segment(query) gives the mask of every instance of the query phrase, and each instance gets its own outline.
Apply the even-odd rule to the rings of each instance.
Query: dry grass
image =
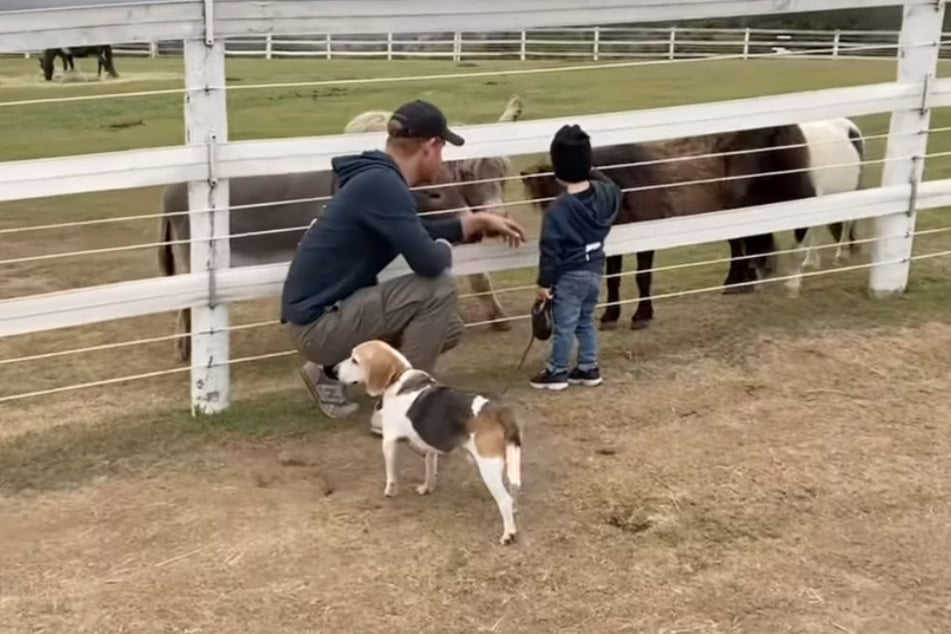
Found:
[[[655,326],[640,333],[621,330],[601,336],[607,384],[598,390],[539,396],[518,385],[509,394],[524,407],[528,427],[520,543],[506,550],[495,545],[501,522],[475,470],[459,455],[445,461],[437,493],[421,500],[408,488],[393,502],[382,499],[382,460],[376,440],[364,433],[365,420],[330,422],[318,417],[296,378],[294,358],[235,366],[233,411],[210,420],[187,415],[187,374],[0,404],[0,544],[0,632],[293,632],[316,631],[478,632],[837,633],[947,632],[949,628],[948,429],[944,423],[951,344],[948,316],[950,260],[915,263],[908,295],[891,301],[868,300],[862,271],[806,280],[800,300],[789,300],[774,286],[745,297],[701,296],[658,302]],[[490,121],[513,91],[524,96],[527,118],[734,97],[891,79],[893,63],[789,62],[778,66],[749,62],[739,85],[737,65],[679,66],[574,75],[568,92],[552,78],[498,78],[471,85],[232,93],[233,139],[336,131],[356,111],[422,96],[446,105],[455,120]],[[181,100],[176,97],[17,109],[17,124],[5,130],[3,159],[175,143],[181,133]],[[178,366],[168,343],[0,367],[0,396]],[[4,266],[0,299],[155,275],[154,251]],[[155,211],[157,188],[28,201],[0,206],[0,228]],[[499,389],[528,334],[521,323],[507,335],[476,329],[441,365],[447,379],[466,387]],[[2,340],[0,359],[172,333],[173,315],[153,316]],[[155,222],[145,221],[89,229],[0,235],[0,259],[154,241]],[[377,73],[382,65],[229,59],[229,82],[338,77]],[[112,81],[46,86],[20,61],[3,60],[0,99],[114,90]],[[168,60],[119,60],[126,89],[168,86],[180,70]],[[289,343],[277,327],[235,333],[233,357],[285,350]],[[655,275],[656,293],[717,284],[724,265]],[[719,244],[664,252],[658,266],[726,255]],[[275,318],[275,300],[236,305],[234,324]],[[915,240],[917,254],[951,248],[948,233]],[[417,457],[406,453],[401,475],[406,483],[422,475]],[[513,315],[525,311],[531,296],[512,294],[503,299]],[[445,64],[399,64],[398,74],[444,70]],[[497,286],[525,283],[531,271],[496,276]],[[942,211],[920,215],[922,227],[946,226]],[[885,129],[886,119],[872,116],[860,122],[869,134]],[[947,176],[951,162],[932,161],[929,176]],[[529,357],[530,370],[541,364],[547,347],[538,345]],[[929,150],[951,147],[951,135],[939,135]],[[470,300],[462,308],[467,319],[482,318]],[[948,125],[948,112],[937,112],[934,126]]]
[[[505,549],[494,544],[501,526],[495,508],[472,466],[459,455],[446,460],[436,494],[420,499],[407,486],[396,500],[383,500],[379,446],[360,424],[329,423],[316,418],[299,389],[218,422],[126,417],[21,437],[0,447],[1,533],[10,547],[1,552],[0,629],[5,632],[230,632],[377,631],[460,632],[585,632],[947,632],[951,541],[948,537],[951,434],[938,413],[950,409],[951,325],[929,323],[889,332],[827,329],[802,337],[774,333],[711,339],[668,353],[638,352],[636,362],[613,356],[604,388],[540,397],[515,389],[529,420],[519,545]],[[401,472],[404,483],[420,478],[422,463],[406,452]],[[450,359],[451,374],[463,376],[460,357],[471,358],[481,340]]]

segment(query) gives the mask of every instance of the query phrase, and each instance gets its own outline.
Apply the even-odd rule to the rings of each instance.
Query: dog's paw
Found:
[[[391,483],[388,483],[385,485],[384,494],[385,497],[395,497],[397,493],[397,486],[395,482]]]
[[[419,495],[426,495],[432,491],[432,489],[426,482],[417,486],[416,491]]]
[[[500,545],[509,545],[515,542],[516,536],[516,532],[510,533],[504,533],[500,539]]]

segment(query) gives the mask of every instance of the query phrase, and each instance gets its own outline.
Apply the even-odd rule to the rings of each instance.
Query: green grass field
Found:
[[[866,270],[806,278],[799,299],[788,298],[778,283],[741,298],[711,293],[657,301],[654,325],[641,333],[623,329],[600,336],[607,384],[596,392],[539,398],[517,384],[511,394],[530,414],[523,543],[513,554],[495,551],[495,509],[471,468],[459,457],[448,460],[438,493],[423,501],[411,499],[409,486],[395,504],[382,504],[382,466],[376,441],[363,433],[365,421],[323,421],[297,381],[293,356],[234,366],[234,407],[219,417],[195,420],[189,414],[187,373],[0,404],[0,532],[24,547],[0,552],[0,620],[13,632],[44,631],[327,631],[336,626],[369,632],[385,619],[397,631],[589,631],[744,632],[844,632],[945,631],[949,620],[946,569],[948,505],[946,451],[951,435],[933,416],[944,408],[950,346],[948,258],[913,262],[910,287],[902,298],[868,299]],[[460,68],[445,62],[414,62],[228,59],[230,139],[285,137],[338,132],[353,115],[420,97],[437,102],[456,123],[493,122],[513,93],[525,100],[524,120],[673,105],[887,81],[895,77],[894,62],[774,60],[673,64],[541,75],[505,75],[523,62],[486,62]],[[184,139],[181,94],[0,108],[0,161],[180,144]],[[170,341],[131,348],[0,366],[0,396],[180,366]],[[0,276],[0,299],[158,275],[154,248],[5,266]],[[181,60],[118,58],[119,80],[44,83],[33,60],[0,59],[0,101],[181,87]],[[0,203],[0,228],[157,212],[160,187]],[[0,235],[0,259],[158,241],[155,220]],[[507,334],[477,328],[441,366],[450,381],[473,388],[497,389],[517,361],[528,331],[521,321]],[[174,333],[174,314],[164,314],[0,340],[0,359]],[[250,84],[496,70],[494,77],[401,83],[241,90]],[[722,264],[655,274],[654,294],[718,285],[727,271]],[[234,333],[231,355],[236,358],[286,350],[290,345],[278,327]],[[726,243],[661,252],[655,266],[726,257]],[[234,306],[234,325],[276,318],[276,300]],[[951,249],[951,232],[916,239],[917,254]],[[532,293],[500,296],[510,315],[526,313]],[[855,119],[869,136],[887,132],[887,114]],[[531,282],[533,270],[493,276],[497,289]],[[919,214],[919,229],[951,226],[941,210]],[[930,160],[925,178],[951,177],[951,159]],[[928,152],[951,150],[951,134],[932,134]],[[524,375],[544,361],[546,346],[535,346]],[[515,212],[535,234],[536,213],[518,207]],[[951,126],[951,112],[937,110],[931,126]],[[881,171],[877,163],[868,167],[865,186],[877,184]],[[872,140],[870,159],[883,156],[884,140]],[[417,465],[407,458],[403,480],[417,478]],[[476,304],[465,301],[466,318],[483,318]],[[634,298],[633,278],[625,278],[623,297]],[[521,187],[512,183],[509,199],[523,198]]]

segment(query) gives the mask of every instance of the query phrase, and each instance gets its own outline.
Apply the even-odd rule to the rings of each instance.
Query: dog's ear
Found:
[[[396,381],[405,369],[404,364],[383,345],[367,345],[361,349],[358,359],[359,363],[363,365],[366,378],[366,391],[369,396],[380,396],[391,385]]]

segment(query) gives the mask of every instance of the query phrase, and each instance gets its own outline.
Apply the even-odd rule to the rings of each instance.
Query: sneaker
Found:
[[[568,376],[568,382],[573,385],[582,385],[588,387],[594,387],[600,385],[603,381],[598,368],[586,370],[582,370],[576,367]]]
[[[557,391],[566,389],[569,385],[567,378],[567,373],[562,372],[558,373],[551,372],[546,369],[531,379],[530,383],[533,388]]]
[[[343,385],[337,381],[328,377],[322,367],[312,362],[308,362],[298,370],[301,377],[310,392],[312,397],[326,416],[334,419],[347,417],[355,413],[360,406],[356,403],[348,399]]]

